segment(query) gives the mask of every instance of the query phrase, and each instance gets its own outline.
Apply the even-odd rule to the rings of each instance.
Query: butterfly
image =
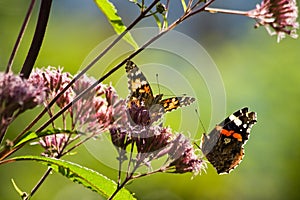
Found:
[[[139,125],[148,125],[157,120],[161,117],[164,112],[168,112],[176,109],[180,107],[189,105],[195,101],[195,98],[183,96],[179,97],[173,97],[162,100],[163,94],[159,94],[154,96],[150,85],[145,76],[133,61],[128,60],[125,67],[127,73],[128,81],[128,85],[130,94],[127,101],[130,115],[133,122]]]
[[[244,154],[244,146],[248,139],[252,127],[257,121],[257,114],[254,112],[249,112],[247,106],[235,112],[228,117],[214,128],[209,134],[203,134],[201,141],[200,148],[208,160],[214,167],[217,171],[218,174],[224,174],[229,173],[235,168],[239,165],[243,158]]]

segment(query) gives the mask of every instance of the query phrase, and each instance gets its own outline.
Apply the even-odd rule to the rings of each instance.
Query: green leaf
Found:
[[[168,22],[166,16],[167,15],[163,15],[164,27],[165,28],[169,27],[168,26]]]
[[[101,174],[95,171],[90,169],[71,162],[59,159],[45,157],[37,156],[21,156],[10,159],[15,161],[28,160],[33,160],[43,164],[50,167],[55,171],[61,174],[74,182],[81,184],[87,188],[100,194],[106,198],[109,198],[117,188],[117,184],[112,180]],[[124,188],[122,188],[114,198],[114,200],[133,200],[135,199],[129,191]]]
[[[41,137],[49,135],[64,133],[69,133],[67,134],[76,133],[78,132],[74,131],[58,129],[50,129],[52,130],[48,130],[37,133],[32,131],[30,131],[26,133],[17,141],[16,141],[14,146],[12,147],[14,148],[20,145],[33,140],[38,138]]]
[[[108,0],[94,0],[97,5],[99,8],[104,14],[114,29],[117,34],[120,34],[126,30],[126,26],[123,23],[121,17],[117,14],[117,10],[113,4]],[[124,36],[124,40],[127,42],[136,49],[138,49],[138,45],[137,44],[129,32]]]
[[[13,185],[15,189],[19,195],[22,199],[25,197],[27,197],[27,193],[22,191],[16,184],[14,180],[12,178],[11,180]]]
[[[159,29],[160,31],[162,28],[162,24],[159,18],[155,13],[153,16],[156,22]]]
[[[181,0],[181,2],[184,12],[187,10],[187,6],[186,5],[185,0]]]

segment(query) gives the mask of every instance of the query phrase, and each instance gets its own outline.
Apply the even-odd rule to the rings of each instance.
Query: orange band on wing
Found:
[[[234,133],[233,136],[235,138],[239,141],[242,142],[242,138],[241,134],[237,133]]]
[[[230,136],[235,133],[233,132],[235,131],[231,130],[229,131],[225,129],[222,129],[220,130],[221,134],[222,134],[226,136]]]
[[[221,134],[222,134],[228,137],[231,136],[235,138],[239,141],[241,142],[242,141],[242,137],[241,134],[237,133],[232,130],[229,131],[225,129],[222,129],[220,130]]]

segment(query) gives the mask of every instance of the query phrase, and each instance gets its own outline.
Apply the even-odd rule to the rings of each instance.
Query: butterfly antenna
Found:
[[[204,130],[204,133],[206,133],[206,130],[200,117],[200,115],[197,109],[195,109],[195,111],[197,115],[199,121],[203,130]]]
[[[160,88],[159,83],[158,74],[156,74],[156,79],[158,87],[158,94],[162,94],[160,92]]]
[[[200,149],[202,148],[195,142],[194,141],[194,145],[198,147]]]
[[[206,130],[200,117],[200,115],[197,109],[195,109],[195,111],[197,115],[199,121],[204,132],[205,134],[206,132]],[[198,147],[200,149],[201,149],[200,146],[201,145],[199,145],[195,142],[194,141],[194,145]],[[200,142],[201,144],[201,141]]]

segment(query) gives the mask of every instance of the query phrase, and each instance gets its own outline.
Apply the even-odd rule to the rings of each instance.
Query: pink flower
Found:
[[[127,159],[126,150],[129,145],[135,145],[137,152],[135,159],[136,166],[140,166],[144,165],[151,168],[151,162],[164,156],[168,157],[166,162],[164,166],[161,166],[160,171],[164,172],[181,173],[192,172],[196,175],[206,168],[206,162],[197,156],[193,147],[191,143],[184,135],[180,134],[173,134],[170,128],[166,128],[159,126],[154,125],[146,126],[141,125],[131,126],[133,124],[127,123],[128,128],[122,127],[118,129],[114,128],[110,129],[112,143],[114,144],[118,151],[120,158]]]
[[[109,129],[114,120],[117,120],[117,116],[114,116],[114,113],[118,113],[118,98],[115,91],[113,87],[102,84],[98,84],[95,88],[83,96],[80,100],[76,102],[72,105],[71,110],[73,118],[73,126],[77,125],[79,129],[84,129],[83,132],[89,132],[94,134],[101,133],[106,130]],[[72,87],[75,94],[77,95],[93,84],[96,80],[87,76],[83,76],[78,80],[75,83]]]
[[[73,78],[71,74],[67,72],[63,72],[63,69],[61,68],[56,69],[56,68],[49,66],[46,68],[38,69],[38,68],[34,70],[33,71],[30,76],[28,81],[29,81],[34,84],[38,84],[43,83],[44,85],[47,89],[47,93],[48,101],[52,100],[72,79]],[[74,99],[74,94],[71,88],[69,88],[56,102],[57,105],[61,108],[68,104],[69,103]]]
[[[10,73],[5,74],[0,72],[0,96],[1,114],[7,112],[11,113],[15,112],[18,108],[20,113],[28,109],[30,109],[43,102],[45,98],[45,92],[46,88],[40,83],[34,84],[29,81],[24,80],[17,75]],[[9,110],[10,108],[14,108],[14,110]]]
[[[39,143],[45,150],[45,152],[41,154],[47,157],[55,157],[60,156],[67,143],[69,135],[67,134],[54,134],[56,135],[52,135],[46,136],[40,139]]]
[[[122,111],[124,101],[119,99],[113,87],[102,84],[98,84],[98,85],[83,95],[78,101],[74,102],[68,110],[64,114],[62,118],[65,126],[68,124],[66,120],[69,116],[71,119],[71,127],[65,127],[69,130],[76,130],[81,133],[91,134],[91,136],[95,136],[109,129],[114,122],[119,120],[119,119],[123,114],[118,113],[126,113]],[[52,99],[70,83],[73,77],[69,73],[63,72],[61,68],[56,69],[53,67],[49,67],[45,69],[36,69],[30,77],[30,81],[34,84],[42,84],[46,89],[48,97],[48,102]],[[62,154],[65,146],[69,144],[66,143],[77,139],[80,135],[71,138],[66,134],[58,134],[54,135],[50,135],[43,138],[39,142],[46,151],[42,154],[46,156],[58,157]],[[77,96],[95,83],[95,79],[85,75],[80,78],[69,88],[64,93],[56,102],[56,105],[61,108],[72,102]],[[56,125],[54,121],[54,128]]]
[[[113,122],[113,113],[119,112],[114,110],[118,108],[116,105],[119,101],[115,91],[112,87],[102,84],[98,84],[97,86],[83,96],[69,108],[65,115],[69,113],[72,123],[71,130],[79,129],[81,132],[94,134],[101,133],[108,128]],[[73,77],[70,73],[62,71],[62,68],[56,68],[49,66],[48,68],[38,69],[34,70],[29,79],[32,84],[43,84],[46,89],[49,102],[70,83]],[[96,80],[85,75],[78,80],[60,96],[56,102],[56,105],[61,108],[72,102],[76,96],[92,85]]]
[[[181,173],[192,172],[196,175],[198,174],[207,167],[206,162],[197,156],[193,147],[191,143],[184,135],[180,134],[178,134],[174,140],[172,142],[172,147],[169,153],[169,157],[173,160],[169,165],[168,167],[169,169],[173,169],[172,173]]]
[[[39,82],[33,83],[29,80],[24,80],[18,76],[11,73],[0,73],[0,143],[10,123],[20,114],[29,109],[31,109],[42,103],[46,97],[46,89],[43,84],[43,82]]]
[[[162,128],[157,126],[152,126],[141,130],[139,133],[134,135],[133,139],[136,143],[137,151],[140,153],[152,154],[151,157],[155,157],[156,158],[162,156],[161,154],[165,154],[168,152],[164,150],[166,149],[165,148],[169,149],[168,146],[170,143],[173,135],[170,129],[166,128]]]
[[[265,26],[270,35],[277,35],[277,40],[278,42],[286,36],[284,35],[288,35],[293,38],[297,38],[298,36],[295,30],[299,28],[299,23],[296,21],[298,16],[298,9],[296,5],[296,0],[263,0],[261,4],[256,6],[256,9],[252,10],[248,12],[248,16],[257,20],[256,28],[260,26],[260,25]]]

